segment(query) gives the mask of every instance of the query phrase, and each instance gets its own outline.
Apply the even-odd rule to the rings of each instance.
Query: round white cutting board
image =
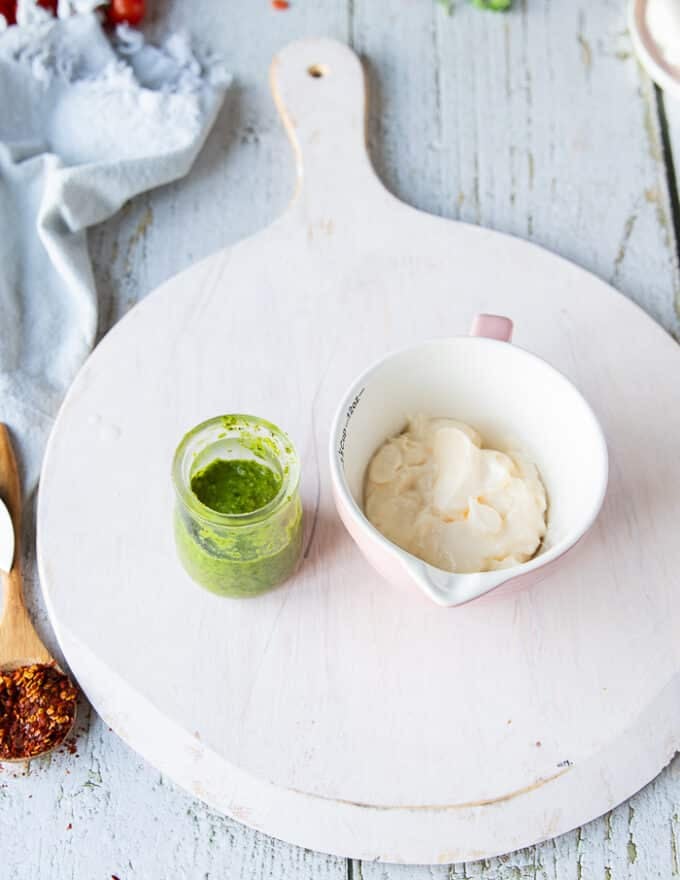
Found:
[[[147,759],[207,803],[258,829],[306,847],[352,857],[411,863],[449,862],[491,856],[561,833],[611,808],[655,776],[680,745],[680,545],[677,516],[680,481],[680,350],[644,313],[597,278],[537,247],[502,234],[425,215],[399,202],[380,186],[364,147],[364,82],[359,59],[347,48],[330,40],[293,43],[274,60],[274,93],[298,155],[298,193],[286,214],[270,228],[174,277],[137,306],[104,339],[79,374],[61,410],[46,456],[38,512],[39,563],[48,606],[65,655],[84,690],[106,722]],[[611,478],[603,513],[585,540],[549,578],[521,595],[444,610],[417,593],[399,592],[370,570],[341,526],[331,500],[326,450],[331,413],[351,377],[385,352],[429,337],[464,333],[479,311],[506,313],[516,321],[516,341],[564,371],[586,395],[602,422],[610,445]],[[290,431],[303,461],[307,542],[303,567],[289,584],[258,599],[234,602],[197,588],[180,567],[173,547],[170,462],[183,432],[205,418],[225,412],[253,412]]]

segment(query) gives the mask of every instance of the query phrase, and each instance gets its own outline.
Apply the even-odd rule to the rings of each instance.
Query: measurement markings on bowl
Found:
[[[349,423],[356,410],[365,391],[365,387],[363,387],[356,395],[347,409],[346,418],[337,451],[338,456],[344,468],[344,453],[345,445]]]

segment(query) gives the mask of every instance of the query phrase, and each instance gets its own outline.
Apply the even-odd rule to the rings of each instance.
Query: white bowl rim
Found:
[[[648,0],[629,0],[628,15],[628,27],[633,47],[638,59],[654,82],[673,97],[680,97],[680,79],[673,72],[673,68],[665,60],[648,30],[644,21]]]
[[[408,562],[424,565],[444,575],[467,581],[478,580],[480,588],[474,591],[469,598],[476,598],[511,580],[548,565],[566,553],[585,536],[598,517],[607,492],[609,468],[606,439],[599,421],[588,401],[570,379],[544,359],[514,343],[482,336],[461,335],[433,338],[390,352],[376,360],[355,379],[351,382],[336,409],[332,422],[329,443],[329,454],[332,483],[345,505],[346,510],[358,526],[371,538],[406,566]],[[594,434],[598,441],[601,470],[600,486],[594,501],[580,528],[574,530],[545,553],[540,553],[527,562],[510,568],[478,573],[458,573],[445,571],[429,564],[390,541],[369,520],[348,489],[344,471],[340,464],[336,443],[342,420],[346,415],[347,408],[358,392],[382,366],[397,357],[430,347],[448,346],[453,342],[459,342],[497,346],[511,346],[516,355],[531,359],[539,368],[550,372],[560,381],[565,382],[581,399]],[[495,582],[484,586],[484,575],[494,576]]]

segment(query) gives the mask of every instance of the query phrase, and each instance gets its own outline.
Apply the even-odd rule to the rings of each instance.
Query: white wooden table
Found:
[[[269,95],[266,70],[277,48],[299,36],[329,35],[349,42],[365,57],[371,88],[370,124],[372,156],[385,183],[405,201],[433,213],[479,223],[537,241],[597,273],[636,301],[678,338],[680,332],[677,248],[680,214],[672,161],[674,127],[680,132],[680,109],[664,103],[631,55],[623,0],[517,0],[511,15],[484,14],[458,0],[451,18],[430,0],[294,0],[289,12],[275,12],[266,0],[157,0],[149,31],[185,25],[226,56],[238,79],[197,164],[188,179],[136,200],[90,236],[101,299],[102,333],[151,289],[195,260],[262,227],[281,212],[292,190],[292,157]],[[680,875],[680,759],[635,797],[606,816],[557,840],[485,863],[417,868],[349,862],[285,845],[212,812],[143,763],[83,705],[76,755],[65,753],[18,770],[6,765],[0,774],[0,878],[80,878],[341,878],[405,878],[483,877],[495,880],[669,878]],[[55,647],[34,574],[26,583],[41,633]]]

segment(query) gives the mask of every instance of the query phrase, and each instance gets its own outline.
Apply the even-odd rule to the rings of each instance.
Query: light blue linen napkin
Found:
[[[111,42],[93,13],[60,20],[46,18],[29,28],[11,27],[0,34],[0,420],[8,424],[20,449],[26,493],[35,489],[47,435],[65,391],[94,344],[97,327],[97,298],[87,246],[86,228],[108,218],[134,195],[185,175],[196,158],[222,102],[229,81],[220,64],[209,57],[198,58],[184,36],[172,35],[159,47],[148,46],[139,32],[123,28]]]

